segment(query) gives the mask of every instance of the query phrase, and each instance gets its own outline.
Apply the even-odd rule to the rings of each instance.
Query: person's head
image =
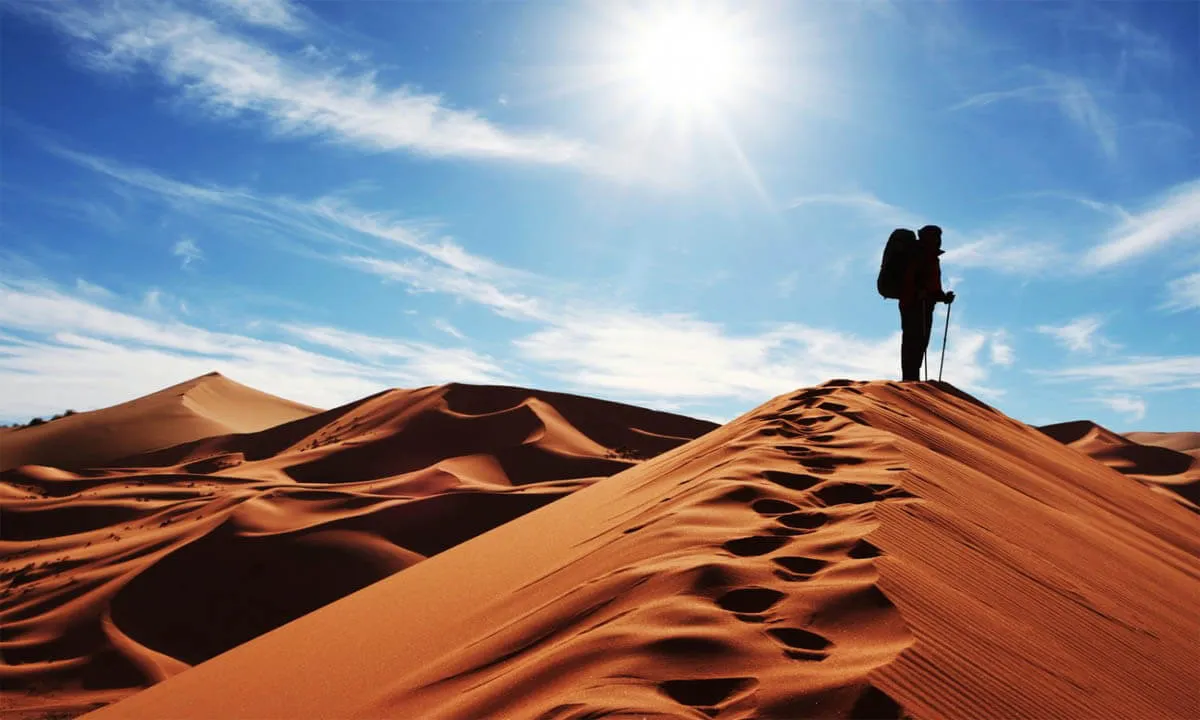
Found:
[[[906,242],[917,242],[917,235],[912,230],[905,228],[898,228],[893,231],[889,237],[889,244],[894,240]]]
[[[929,247],[940,250],[942,241],[942,229],[936,225],[926,225],[919,229],[918,234],[918,240]]]

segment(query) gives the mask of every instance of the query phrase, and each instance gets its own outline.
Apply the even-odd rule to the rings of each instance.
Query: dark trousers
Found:
[[[918,301],[907,305],[901,305],[900,310],[902,326],[902,340],[901,355],[903,380],[920,381],[920,370],[930,337],[933,317],[934,302]]]

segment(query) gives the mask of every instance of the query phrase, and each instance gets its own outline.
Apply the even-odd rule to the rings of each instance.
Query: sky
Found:
[[[384,389],[454,382],[516,385],[585,394],[724,422],[782,393],[835,378],[899,378],[899,311],[874,290],[881,252],[891,229],[935,223],[944,228],[943,285],[955,291],[942,378],[1033,425],[1088,417],[1117,431],[1200,429],[1200,2],[979,2],[296,2],[288,0],[0,0],[0,422],[103,407],[215,370],[255,388],[321,407],[333,407]],[[940,305],[929,355],[937,375],[946,317]]]

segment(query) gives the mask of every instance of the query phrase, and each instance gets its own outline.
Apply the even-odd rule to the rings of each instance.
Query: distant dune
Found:
[[[1130,433],[1124,436],[1116,434],[1090,421],[1082,420],[1049,425],[1038,429],[1061,442],[1173,499],[1193,511],[1200,512],[1200,432],[1160,433]]]
[[[211,374],[119,406],[56,421],[73,421],[40,447],[44,454],[56,449],[73,467],[135,447],[156,447],[169,438],[187,443],[112,460],[110,467],[74,472],[44,465],[26,465],[0,473],[0,655],[0,716],[35,717],[55,712],[70,715],[124,697],[562,496],[714,429],[711,423],[588,398],[516,388],[456,385],[386,392],[324,413],[257,392]],[[108,448],[72,446],[72,437],[89,440],[123,432],[138,435]],[[228,428],[257,428],[274,417],[290,421],[258,432],[228,434]],[[205,429],[223,434],[197,440]]]
[[[1126,438],[1143,445],[1163,447],[1187,454],[1200,460],[1200,432],[1132,432],[1124,434]]]
[[[0,472],[22,465],[52,465],[66,470],[103,466],[118,458],[219,434],[253,432],[317,413],[317,409],[244,386],[213,372],[117,406],[63,417],[44,424],[0,431]]]

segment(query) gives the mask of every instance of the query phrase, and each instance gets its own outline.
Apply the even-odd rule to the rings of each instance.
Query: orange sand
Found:
[[[1181,504],[1194,512],[1200,513],[1200,433],[1190,432],[1168,433],[1130,433],[1123,437],[1089,421],[1074,421],[1039,428],[1047,435],[1144,484],[1151,489]]]
[[[72,715],[134,693],[461,542],[715,428],[711,423],[597,400],[514,388],[454,386],[387,392],[323,413],[252,391],[218,376],[205,376],[126,404],[53,422],[74,422],[57,435],[40,438],[37,451],[77,464],[101,453],[89,440],[116,432],[128,433],[116,449],[161,446],[163,438],[187,439],[184,444],[119,460],[121,466],[79,471],[27,465],[0,473],[0,715],[14,716]],[[196,439],[198,429],[258,426],[280,409],[298,419],[263,431]]]
[[[945,385],[835,382],[779,398],[708,434],[471,539],[94,714],[95,718],[285,718],[886,717],[1193,718],[1199,716],[1200,540],[1195,514],[1144,485]],[[355,544],[364,532],[400,545],[435,536],[434,550],[464,538],[453,513],[374,509],[382,524],[357,520],[379,501],[369,481],[398,497],[414,482],[436,500],[448,473],[475,489],[485,483],[486,467],[517,484],[517,459],[480,460],[479,438],[507,438],[557,456],[590,448],[571,429],[606,419],[607,405],[577,416],[556,402],[440,408],[409,442],[390,432],[396,419],[445,389],[395,394],[395,407],[372,409],[389,395],[367,400],[286,447],[284,425],[255,442],[218,441],[160,459],[189,464],[213,460],[213,475],[145,477],[227,487],[221,497],[166,505],[122,542],[138,544],[77,569],[61,595],[6,611],[30,620],[16,646],[35,648],[26,659],[46,673],[48,647],[74,658],[82,641],[64,643],[49,635],[102,603],[107,641],[149,680],[178,670],[148,648],[183,654],[232,640],[229,624],[260,609],[242,600],[206,614],[195,593],[212,602],[238,581],[225,574],[216,590],[188,579],[231,567],[280,603],[316,590],[294,579],[305,576],[345,588],[411,561],[381,549],[357,563],[331,563],[319,552],[301,555],[285,576],[273,571],[272,537],[324,517],[313,547]],[[148,563],[182,542],[153,525],[161,516],[196,541],[137,576],[113,578],[114,562]],[[308,483],[344,468],[351,496],[281,483],[296,472]],[[475,454],[452,465],[438,449],[457,428]],[[489,497],[489,513],[500,499],[530,500],[519,489]],[[73,547],[79,537],[57,535],[43,543]],[[58,521],[57,534],[90,514]],[[554,423],[546,404],[570,423]],[[345,433],[365,433],[360,445]]]
[[[75,414],[40,425],[0,431],[0,472],[23,465],[52,465],[65,470],[107,465],[122,457],[219,434],[254,432],[317,413],[317,409],[245,387],[214,372],[122,404],[100,410]]]

